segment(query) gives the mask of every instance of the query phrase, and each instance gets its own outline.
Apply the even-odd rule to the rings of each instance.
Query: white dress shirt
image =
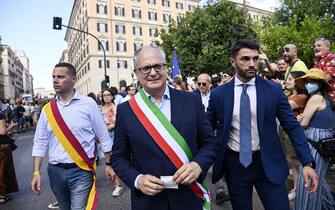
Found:
[[[89,158],[93,158],[95,149],[95,140],[98,139],[101,144],[101,147],[104,153],[111,151],[113,142],[109,135],[107,127],[103,119],[97,104],[93,99],[81,95],[76,91],[73,98],[69,102],[65,104],[56,98],[58,107],[63,119],[76,138],[82,146]],[[46,116],[44,108],[43,109],[37,126],[34,138],[32,153],[32,156],[43,157],[49,156],[49,161],[51,164],[64,163],[72,163],[74,162],[65,150],[53,132]]]
[[[202,101],[203,106],[204,104],[205,112],[207,112],[207,108],[209,103],[210,95],[210,91],[206,94],[200,92]]]
[[[234,105],[231,126],[231,130],[229,136],[228,147],[234,151],[240,152],[240,99],[242,91],[242,86],[243,82],[241,82],[235,75],[234,82]],[[255,77],[249,81],[245,84],[249,84],[247,91],[248,96],[249,94],[251,113],[251,127],[252,147],[252,151],[256,151],[260,149],[259,138],[258,128],[257,123],[257,97],[255,82]]]

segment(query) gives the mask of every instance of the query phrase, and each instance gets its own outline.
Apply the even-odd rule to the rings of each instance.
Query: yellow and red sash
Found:
[[[98,198],[98,193],[96,185],[96,162],[90,160],[85,151],[79,142],[73,134],[67,125],[62,117],[57,105],[56,100],[52,100],[44,106],[45,112],[49,123],[55,135],[65,150],[76,164],[80,168],[87,171],[91,171],[93,175],[93,183],[90,192],[86,207],[86,210],[94,210],[97,208]]]

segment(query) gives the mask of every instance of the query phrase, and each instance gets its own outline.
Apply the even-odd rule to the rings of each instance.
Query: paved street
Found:
[[[31,191],[30,185],[32,168],[32,163],[31,152],[33,135],[34,135],[32,130],[22,134],[16,134],[14,137],[19,148],[13,153],[17,178],[19,184],[20,192],[12,194],[14,199],[3,205],[0,205],[0,210],[46,210],[49,203],[54,201],[55,199],[50,189],[48,177],[46,171],[47,160],[44,160],[42,168],[42,194],[39,196],[35,196]],[[121,210],[126,210],[130,209],[130,192],[128,188],[126,188],[123,194],[117,198],[112,198],[113,185],[105,182],[104,175],[104,166],[99,165],[98,170],[99,205],[97,209],[104,210],[110,209]],[[262,210],[263,208],[255,192],[254,195],[254,209]],[[224,205],[218,206],[214,206],[213,210],[220,209],[230,210],[231,208],[230,202],[225,202]],[[207,184],[213,196],[214,194],[213,185]],[[210,183],[209,175],[205,182]],[[334,181],[335,177],[332,177],[332,181]]]

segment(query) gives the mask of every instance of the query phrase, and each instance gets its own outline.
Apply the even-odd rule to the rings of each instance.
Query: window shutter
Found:
[[[124,61],[124,66],[126,70],[128,67],[127,61]]]
[[[108,41],[104,42],[106,43],[106,51],[109,51],[109,42]]]
[[[99,13],[99,6],[100,5],[96,4],[96,12]]]
[[[135,17],[135,13],[133,8],[132,10],[132,15],[133,19]]]
[[[118,15],[117,12],[117,7],[116,6],[114,7],[115,13],[116,17]]]
[[[98,50],[100,51],[101,50],[101,46],[99,42],[98,43]]]
[[[100,69],[101,67],[102,69],[102,62],[103,61],[99,60],[99,65],[98,63]]]
[[[142,37],[142,27],[140,27],[140,34]]]
[[[125,16],[125,8],[123,6],[122,11],[122,16]]]
[[[104,8],[104,14],[107,14],[107,5],[105,5]]]
[[[126,34],[125,27],[123,24],[123,34]]]
[[[155,19],[157,22],[157,12],[155,12]]]
[[[105,24],[105,32],[108,32],[108,24]]]
[[[139,17],[141,20],[141,10],[139,10]]]
[[[97,31],[100,32],[100,25],[101,24],[97,23]]]
[[[126,53],[127,50],[127,46],[125,41],[124,43],[124,50]]]

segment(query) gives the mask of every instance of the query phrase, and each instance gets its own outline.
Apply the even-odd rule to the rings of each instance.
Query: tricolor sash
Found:
[[[68,154],[76,164],[80,168],[87,171],[91,171],[93,175],[93,183],[90,192],[86,207],[86,210],[94,210],[97,208],[98,198],[98,193],[96,185],[96,174],[95,170],[96,168],[96,164],[95,160],[92,162],[87,155],[85,151],[79,142],[73,134],[67,125],[62,117],[57,105],[56,100],[52,100],[44,106],[45,112],[49,123],[55,135]]]
[[[132,109],[137,117],[148,132],[154,140],[158,145],[166,154],[177,169],[181,168],[185,164],[189,163],[193,158],[190,148],[185,140],[176,129],[165,116],[149,98],[144,93],[142,88],[129,102]],[[210,197],[208,191],[203,183],[194,182],[190,186],[193,191],[197,196],[203,200],[203,209],[207,210],[211,209]]]

